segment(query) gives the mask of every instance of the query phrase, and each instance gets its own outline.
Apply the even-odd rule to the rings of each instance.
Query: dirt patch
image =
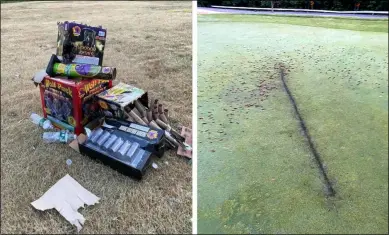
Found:
[[[251,107],[256,108],[262,108],[262,102],[268,98],[273,90],[279,88],[279,82],[275,78],[277,70],[276,67],[270,69],[269,66],[262,66],[252,72],[251,73],[252,78],[238,78],[232,82],[230,84],[218,97],[222,99],[233,106],[239,106],[237,107],[247,108]],[[261,74],[262,76],[258,78],[257,74]]]

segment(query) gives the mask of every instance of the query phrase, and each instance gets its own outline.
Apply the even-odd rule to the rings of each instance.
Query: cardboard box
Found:
[[[102,28],[102,26],[94,27],[78,23],[65,21],[64,23],[58,22],[58,27],[57,50],[56,55],[61,59],[62,59],[71,53],[76,57],[70,62],[74,63],[89,64],[98,65],[102,66],[107,30]]]
[[[119,119],[124,119],[126,118],[124,114],[125,108],[133,109],[135,106],[134,101],[138,100],[146,107],[148,107],[148,96],[147,92],[143,91],[143,90],[128,84],[123,83],[119,83],[119,84],[109,89],[104,91],[97,95],[99,105],[104,113],[104,116],[109,117],[113,117]]]
[[[46,77],[40,85],[41,100],[44,117],[52,121],[53,125],[62,129],[67,129],[73,132],[77,135],[84,132],[84,127],[87,123],[101,115],[100,109],[97,101],[96,94],[112,87],[112,81],[102,80],[70,80],[66,78],[52,77]]]
[[[151,163],[151,156],[154,155],[158,157],[163,157],[165,150],[165,136],[163,130],[154,129],[149,127],[126,121],[121,121],[114,119],[106,119],[105,121],[109,128],[104,125],[95,129],[89,138],[78,139],[78,148],[81,154],[86,155],[94,159],[98,160],[125,175],[133,177],[141,180]]]

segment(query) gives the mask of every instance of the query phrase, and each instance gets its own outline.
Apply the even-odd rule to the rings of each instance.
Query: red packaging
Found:
[[[40,85],[41,100],[44,117],[50,120],[56,128],[67,129],[78,135],[84,132],[84,128],[83,127],[91,121],[100,116],[101,112],[95,96],[97,94],[112,87],[112,81],[95,79],[87,80],[72,80],[61,77],[46,77]]]

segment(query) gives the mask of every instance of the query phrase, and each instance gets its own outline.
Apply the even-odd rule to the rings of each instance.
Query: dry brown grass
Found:
[[[57,30],[56,21],[73,20],[94,25],[102,25],[108,29],[104,65],[116,66],[118,70],[117,80],[136,85],[148,91],[152,97],[158,97],[170,110],[170,116],[186,126],[191,126],[192,105],[191,60],[191,1],[181,2],[34,2],[1,4],[1,221],[1,233],[74,233],[75,229],[54,210],[42,212],[36,210],[29,204],[38,198],[63,176],[68,173],[87,189],[101,198],[100,204],[80,210],[87,220],[81,233],[191,233],[191,214],[192,188],[191,167],[186,160],[169,151],[162,159],[155,159],[160,168],[149,170],[142,182],[137,182],[105,166],[75,152],[65,145],[41,143],[42,130],[34,126],[29,119],[30,112],[42,113],[38,88],[34,87],[30,79],[35,72],[45,68],[51,55],[55,50]],[[65,161],[72,158],[73,164],[67,168]]]

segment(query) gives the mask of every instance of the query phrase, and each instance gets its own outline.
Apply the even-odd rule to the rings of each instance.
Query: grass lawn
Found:
[[[388,132],[388,93],[387,89],[388,65],[388,44],[387,21],[321,18],[225,15],[198,15],[198,212],[198,233],[388,233]],[[301,130],[290,102],[282,86],[278,69],[282,64],[287,70],[286,79],[317,148],[336,193],[335,197],[326,197],[324,184]]]
[[[51,55],[56,51],[57,21],[74,21],[107,28],[107,38],[103,65],[116,67],[118,72],[114,84],[122,82],[134,85],[148,91],[151,98],[158,98],[169,110],[169,114],[173,120],[190,127],[192,118],[192,25],[191,2],[109,2],[105,1],[49,2],[24,2],[1,4],[1,234],[22,233],[26,234],[41,233],[77,233],[76,229],[69,223],[54,209],[42,212],[33,208],[30,203],[36,200],[62,177],[69,174],[83,186],[101,199],[99,204],[79,210],[86,220],[81,232],[94,234],[143,233],[191,233],[192,201],[192,172],[187,160],[176,155],[173,151],[167,151],[162,159],[152,158],[160,168],[149,170],[143,180],[139,182],[87,157],[79,154],[66,145],[60,144],[43,144],[42,137],[43,130],[32,123],[29,118],[31,112],[42,113],[39,90],[30,79],[38,71],[46,68]],[[66,164],[66,159],[71,159],[73,163],[69,168]]]

